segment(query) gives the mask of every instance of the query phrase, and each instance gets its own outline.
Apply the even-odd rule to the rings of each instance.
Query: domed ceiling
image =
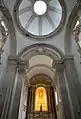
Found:
[[[63,22],[62,16],[63,18],[63,10],[61,2],[58,0],[42,0],[44,1],[40,0],[18,0],[16,3],[15,8],[14,6],[15,10],[17,23],[19,27],[23,32],[26,35],[33,36],[31,37],[38,38],[43,38],[48,37],[57,32],[57,29],[58,31],[61,25],[62,20]]]

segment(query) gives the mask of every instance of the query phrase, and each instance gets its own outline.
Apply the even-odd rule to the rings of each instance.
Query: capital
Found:
[[[63,71],[64,69],[64,65],[62,61],[63,60],[57,60],[59,61],[54,61],[52,67],[56,69],[58,71]]]
[[[26,61],[19,61],[18,66],[18,72],[20,73],[24,73],[28,66],[28,62]]]

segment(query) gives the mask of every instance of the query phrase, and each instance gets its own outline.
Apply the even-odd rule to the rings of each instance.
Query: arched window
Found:
[[[39,87],[36,89],[35,96],[35,111],[48,111],[47,98],[47,93],[45,88],[43,87]]]

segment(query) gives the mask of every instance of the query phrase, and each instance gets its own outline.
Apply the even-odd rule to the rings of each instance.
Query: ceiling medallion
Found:
[[[17,0],[17,1],[14,8],[16,18],[17,22],[18,25],[20,29],[25,35],[30,36],[34,38],[45,38],[49,37],[58,31],[62,24],[63,20],[64,13],[63,6],[61,3],[61,0]]]

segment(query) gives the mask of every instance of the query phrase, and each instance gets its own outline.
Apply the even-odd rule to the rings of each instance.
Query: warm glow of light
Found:
[[[47,103],[47,96],[46,89],[43,87],[39,87],[36,89],[35,96],[35,111],[42,111],[40,110],[45,111],[49,110],[48,109],[47,106],[48,108]]]

